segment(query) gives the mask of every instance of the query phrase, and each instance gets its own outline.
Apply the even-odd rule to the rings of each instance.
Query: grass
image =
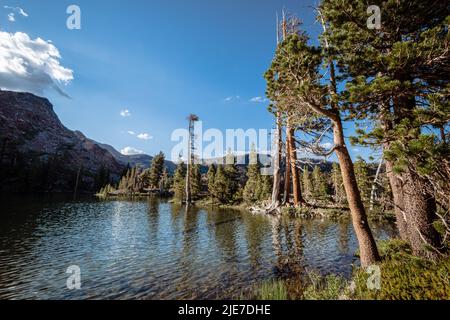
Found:
[[[368,285],[370,274],[360,268],[354,270],[352,278],[348,280],[340,276],[331,274],[324,276],[314,273],[309,273],[301,278],[272,281],[263,283],[254,289],[252,294],[246,297],[251,299],[266,300],[288,300],[292,299],[311,300],[450,300],[450,257],[446,257],[437,262],[431,262],[412,256],[408,245],[400,240],[394,239],[379,242],[378,247],[383,260],[379,265],[381,273],[380,289],[370,289]]]

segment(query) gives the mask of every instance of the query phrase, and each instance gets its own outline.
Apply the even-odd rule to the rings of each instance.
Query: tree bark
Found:
[[[336,102],[337,90],[335,68],[333,60],[329,57],[328,62],[330,70],[330,78],[329,91],[331,98],[331,110],[321,108],[320,106],[312,106],[312,109],[321,112],[324,116],[328,116],[333,121],[333,133],[334,137],[335,151],[339,161],[345,190],[351,213],[353,225],[359,244],[361,264],[363,268],[367,267],[380,261],[378,250],[368,222],[365,209],[362,201],[360,192],[356,180],[353,163],[345,143],[344,133],[339,109]],[[327,32],[326,24],[319,9],[319,12],[323,28],[325,33]],[[325,45],[328,50],[330,48],[327,37],[324,37]]]
[[[405,241],[409,242],[408,230],[406,214],[405,209],[405,202],[403,186],[402,180],[394,173],[393,169],[394,165],[393,165],[392,161],[386,160],[386,171],[393,198],[395,217],[396,215],[396,223],[399,233],[400,238]],[[386,133],[393,129],[393,123],[389,119],[388,114],[389,116],[390,111],[387,105],[383,104],[381,107],[381,123],[383,128]],[[390,143],[387,139],[383,144],[383,151],[387,151],[390,150]]]
[[[284,187],[284,191],[283,204],[286,205],[290,203],[291,182],[291,169],[290,148],[290,144],[286,134],[285,153],[285,170]],[[286,133],[289,131],[289,127],[287,125],[286,129]]]
[[[429,190],[432,190],[425,180],[412,170],[408,170],[403,176],[405,180],[405,209],[408,221],[407,227],[410,245],[414,255],[432,260],[436,260],[440,257],[441,243],[441,239],[440,235],[434,227],[433,223],[436,219],[436,214],[437,208],[434,196]]]
[[[415,159],[412,158],[407,168],[398,176],[403,182],[403,192],[404,212],[407,228],[408,239],[414,255],[427,259],[436,260],[440,255],[438,251],[441,245],[439,234],[432,224],[437,218],[436,213],[437,209],[435,196],[432,194],[433,188],[416,171]],[[414,117],[413,111],[416,107],[415,97],[407,96],[402,96],[394,98],[394,124],[398,124],[405,119],[409,119],[411,124],[409,128],[412,136],[407,137],[403,137],[407,142],[411,139],[418,137],[421,133],[420,127],[413,127]],[[406,80],[401,78],[402,81]]]
[[[361,263],[362,267],[367,267],[381,260],[377,248],[376,243],[369,226],[365,210],[355,176],[353,163],[346,146],[343,131],[342,122],[339,120],[334,122],[334,140],[336,148],[336,153],[340,164],[344,187],[346,192],[347,198],[351,213],[353,225],[359,244]]]
[[[402,181],[394,174],[393,169],[393,165],[391,161],[386,161],[386,169],[389,182],[393,197],[394,208],[396,219],[396,223],[399,233],[400,238],[405,241],[409,242],[408,230],[405,204],[405,200]]]
[[[280,203],[280,190],[281,178],[280,167],[282,140],[282,131],[281,116],[280,112],[277,112],[277,116],[276,123],[277,127],[276,132],[276,145],[277,149],[275,153],[274,152],[273,167],[274,172],[273,174],[274,178],[273,180],[272,199],[272,203],[268,210],[273,210],[279,207]]]
[[[295,132],[293,128],[289,126],[287,133],[288,134],[287,138],[287,142],[289,145],[290,155],[291,173],[292,177],[293,193],[294,204],[296,207],[302,205],[306,203],[302,195],[300,181],[300,176],[299,171],[297,165],[297,150],[294,136]]]

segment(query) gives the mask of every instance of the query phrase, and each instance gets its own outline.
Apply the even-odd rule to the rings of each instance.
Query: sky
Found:
[[[0,87],[20,91],[30,91],[49,98],[63,124],[72,130],[79,130],[94,140],[111,145],[127,154],[143,152],[152,155],[162,151],[169,155],[176,142],[171,141],[171,134],[175,129],[187,127],[186,118],[191,113],[197,114],[202,121],[204,130],[214,128],[221,130],[242,128],[271,129],[275,123],[273,117],[268,111],[263,74],[270,64],[276,45],[276,12],[285,9],[301,18],[307,31],[313,38],[320,33],[321,27],[315,21],[313,7],[317,1],[309,0],[229,0],[225,1],[213,0],[132,0],[128,1],[84,0],[6,1],[0,0],[0,40],[14,45],[7,55],[0,53]],[[81,10],[81,29],[69,30],[66,25],[68,5],[76,4]],[[352,156],[368,156],[367,151],[360,147],[351,147]],[[353,131],[353,126],[347,122],[347,135]]]

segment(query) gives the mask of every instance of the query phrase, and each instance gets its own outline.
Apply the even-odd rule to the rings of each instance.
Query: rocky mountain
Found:
[[[111,154],[117,161],[123,165],[127,166],[134,167],[138,166],[144,168],[149,168],[154,157],[145,154],[129,155],[123,155],[113,147],[110,145],[101,143],[91,140],[92,142],[97,144],[100,147],[106,150],[111,153]],[[174,173],[176,166],[173,162],[165,160],[165,164],[169,173]]]
[[[80,189],[93,190],[100,184],[112,180],[117,180],[129,162],[130,166],[138,164],[148,167],[152,158],[148,155],[130,156],[121,155],[117,150],[110,146],[96,142],[88,138],[78,131],[71,131],[62,124],[53,109],[52,105],[48,100],[29,93],[20,93],[0,90],[0,190],[19,191],[69,191],[74,189],[78,175],[78,185]]]

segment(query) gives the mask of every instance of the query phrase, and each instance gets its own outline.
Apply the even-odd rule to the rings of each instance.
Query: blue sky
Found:
[[[72,130],[79,130],[94,140],[113,145],[118,151],[130,146],[151,155],[163,150],[168,155],[174,144],[169,140],[173,129],[186,127],[186,116],[190,113],[198,114],[203,121],[203,127],[224,130],[228,128],[273,128],[273,118],[266,110],[267,103],[249,101],[255,97],[264,97],[265,85],[263,75],[271,61],[276,46],[275,25],[275,12],[285,8],[301,18],[307,31],[313,36],[320,32],[320,26],[316,24],[312,6],[316,1],[236,0],[219,1],[215,0],[114,1],[98,0],[65,1],[57,0],[35,1],[2,1],[0,21],[1,30],[9,33],[24,32],[32,39],[39,37],[45,40],[51,40],[61,54],[61,65],[72,70],[74,79],[66,86],[60,86],[71,98],[64,97],[51,90],[45,94],[55,106],[55,110],[63,123]],[[66,7],[76,3],[81,9],[81,30],[70,30],[66,28]],[[10,11],[5,6],[23,8],[29,17],[22,16],[16,12],[14,22],[8,21]],[[146,133],[151,139],[139,139],[136,135]],[[119,113],[124,110],[129,110],[130,116],[124,117]],[[362,153],[351,150],[354,155]]]

